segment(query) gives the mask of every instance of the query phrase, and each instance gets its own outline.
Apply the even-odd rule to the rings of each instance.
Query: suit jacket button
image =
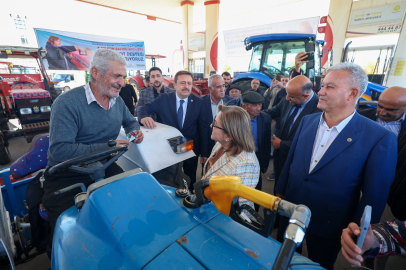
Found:
[[[304,181],[307,182],[308,182],[308,179],[305,178]]]

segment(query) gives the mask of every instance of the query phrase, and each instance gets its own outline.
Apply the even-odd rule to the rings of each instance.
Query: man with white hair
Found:
[[[218,114],[218,105],[224,105],[231,106],[237,104],[237,100],[225,94],[226,89],[226,85],[224,80],[222,76],[216,74],[209,77],[208,82],[208,86],[210,91],[210,95],[206,95],[201,98],[203,102],[204,107],[206,110],[205,120],[205,124],[207,127],[207,132],[206,137],[210,139],[209,143],[209,147],[210,151],[214,147],[215,143],[211,138],[211,128],[209,128],[213,121],[215,116]]]
[[[116,140],[122,126],[127,134],[134,132],[136,135],[132,142],[141,144],[143,137],[140,126],[136,120],[130,113],[124,102],[119,95],[120,90],[125,84],[127,63],[124,57],[113,51],[105,49],[100,49],[95,52],[91,62],[90,73],[90,83],[76,88],[64,93],[57,98],[53,104],[50,125],[48,157],[48,168],[45,173],[43,204],[48,214],[51,227],[53,232],[58,216],[64,211],[74,205],[74,196],[81,191],[80,187],[54,197],[54,191],[79,183],[84,183],[86,187],[95,182],[89,176],[69,171],[62,172],[51,175],[47,172],[49,168],[65,161],[100,150],[109,149],[108,140],[115,140],[117,146],[130,144],[127,140]],[[105,178],[124,172],[117,164],[113,163],[106,169]]]
[[[397,142],[395,134],[374,122],[358,114],[355,109],[356,104],[361,95],[365,92],[368,82],[366,73],[359,66],[352,63],[342,63],[330,68],[322,84],[322,88],[318,93],[319,98],[318,107],[324,113],[317,113],[306,116],[302,119],[290,149],[287,159],[275,188],[276,194],[282,198],[293,203],[306,205],[311,211],[311,220],[306,235],[308,257],[327,269],[332,269],[338,253],[341,247],[340,242],[341,233],[351,221],[359,224],[366,204],[372,207],[371,223],[378,223],[385,207],[390,187],[395,175],[397,151]],[[282,216],[279,227],[278,240],[282,241],[289,219]]]

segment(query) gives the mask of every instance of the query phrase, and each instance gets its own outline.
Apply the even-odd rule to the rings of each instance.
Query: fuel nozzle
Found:
[[[197,208],[201,206],[205,203],[209,202],[209,200],[205,197],[204,192],[205,188],[209,186],[209,179],[202,179],[194,184],[194,186],[195,194],[186,196],[182,201],[183,205],[188,208]]]
[[[184,187],[185,188],[179,188],[175,190],[175,192],[176,196],[184,198],[185,197],[190,195],[189,188],[188,190],[188,185],[185,179],[183,179]]]

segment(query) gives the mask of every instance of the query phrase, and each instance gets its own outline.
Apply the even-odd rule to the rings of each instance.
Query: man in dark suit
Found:
[[[398,87],[391,87],[384,90],[379,97],[377,108],[359,109],[358,112],[362,115],[374,121],[395,134],[398,139],[398,152],[399,152],[395,179],[391,186],[387,203],[383,214],[381,218],[380,222],[388,221],[392,222],[406,219],[406,176],[405,172],[406,166],[405,162],[406,157],[404,149],[406,146],[406,140],[401,140],[402,136],[406,138],[406,123],[405,119],[406,103],[406,88]],[[390,258],[387,256],[375,258],[375,269],[384,269],[387,261]],[[406,258],[402,259],[397,258],[390,263],[392,267],[398,266],[401,269],[401,264],[405,265]]]
[[[266,173],[268,168],[270,159],[271,143],[271,118],[267,113],[261,112],[262,106],[263,101],[264,103],[264,97],[257,93],[252,91],[247,92],[242,95],[243,102],[243,107],[248,113],[251,119],[251,129],[255,144],[255,151],[257,158],[259,162],[260,168],[261,173]],[[258,183],[255,189],[262,190],[262,178],[260,173]],[[255,204],[255,209],[258,213],[259,205]]]
[[[225,94],[225,85],[224,81],[220,75],[215,74],[209,77],[208,82],[209,89],[211,94],[206,95],[201,98],[203,102],[204,106],[206,110],[205,117],[205,122],[207,127],[208,127],[206,136],[209,138],[209,146],[210,152],[216,143],[211,138],[211,130],[210,126],[213,122],[214,118],[218,113],[218,105],[224,105],[229,106],[236,105],[236,100],[229,96]]]
[[[356,103],[361,95],[365,92],[368,82],[367,76],[360,66],[352,63],[341,63],[330,68],[318,93],[319,99],[318,108],[322,109],[323,113],[312,114],[303,118],[298,128],[285,164],[275,188],[277,195],[292,203],[306,205],[311,211],[311,221],[306,232],[307,249],[309,259],[319,263],[326,269],[332,269],[338,253],[341,247],[340,242],[341,231],[351,222],[359,223],[366,205],[373,207],[371,223],[378,223],[386,203],[390,187],[395,175],[397,148],[396,136],[376,123],[359,115],[355,110]],[[289,222],[288,218],[282,217],[279,225],[278,240],[283,240],[283,235]]]
[[[139,100],[137,105],[136,116],[138,115],[139,111],[144,105],[149,103],[155,100],[160,94],[165,93],[170,93],[175,91],[174,89],[164,86],[163,82],[163,78],[161,69],[158,67],[152,67],[149,71],[149,84],[153,86],[151,86],[141,90],[139,93]],[[152,117],[154,121],[162,122],[162,121],[157,115],[153,115],[150,117]]]
[[[287,83],[286,88],[287,94],[286,98],[270,109],[263,111],[269,114],[273,118],[280,118],[280,127],[273,136],[272,144],[275,150],[274,155],[274,161],[275,183],[276,184],[287,157],[293,140],[300,122],[304,116],[321,111],[321,110],[317,108],[318,98],[312,89],[312,83],[308,78],[302,75],[299,75]]]
[[[152,114],[156,114],[162,119],[162,123],[177,128],[183,135],[183,136],[194,141],[194,152],[196,156],[184,161],[183,168],[185,174],[189,177],[191,181],[188,189],[193,190],[193,185],[196,181],[196,173],[198,158],[201,154],[201,163],[205,162],[211,151],[208,146],[209,137],[207,137],[209,126],[206,125],[205,116],[206,111],[201,99],[191,94],[192,87],[193,75],[187,71],[179,71],[174,78],[176,92],[160,94],[154,101],[142,107],[139,111],[139,122],[147,128],[152,129],[156,127],[155,122],[151,117]]]

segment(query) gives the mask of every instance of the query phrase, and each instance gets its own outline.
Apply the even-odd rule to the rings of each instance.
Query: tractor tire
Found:
[[[0,121],[0,131],[7,130],[7,131],[11,129],[9,128],[8,123],[8,119],[6,118],[2,119]]]
[[[11,159],[10,153],[8,149],[5,145],[5,143],[4,138],[2,133],[0,131],[0,165],[5,165],[9,163],[10,163]]]
[[[65,92],[71,89],[69,88],[71,87],[67,86],[65,88],[64,86],[63,92]]]
[[[137,89],[135,90],[139,92],[141,89],[137,82],[135,80],[131,80],[130,82],[129,80],[129,84],[130,84],[135,88]]]

